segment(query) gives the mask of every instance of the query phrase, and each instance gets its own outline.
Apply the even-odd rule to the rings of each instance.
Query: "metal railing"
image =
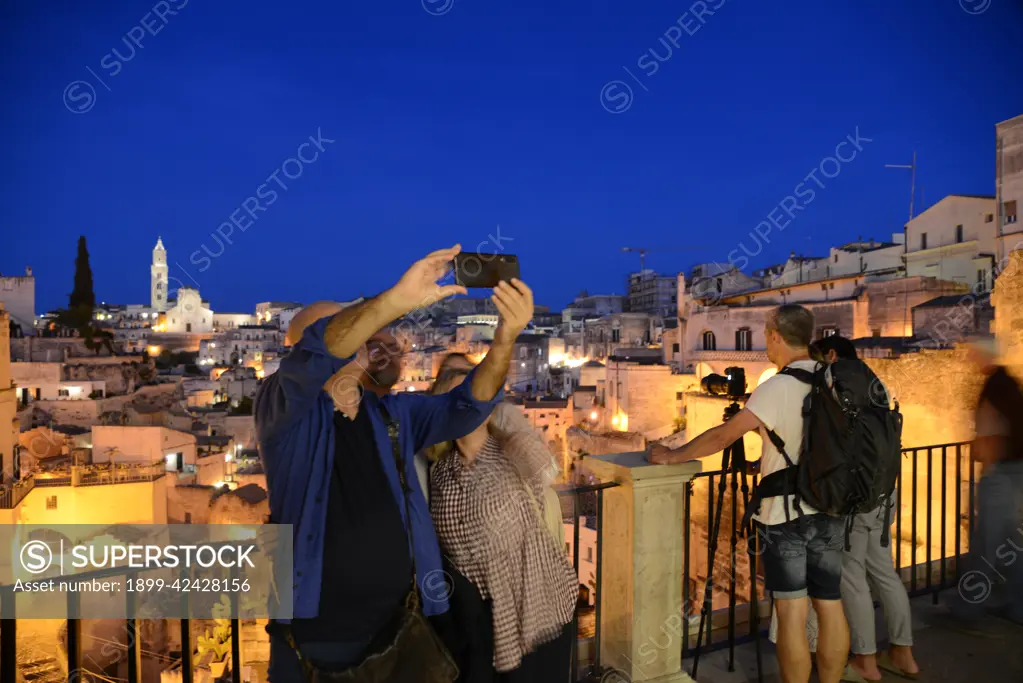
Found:
[[[759,629],[764,636],[770,626],[771,614],[758,561],[762,549],[755,545],[752,553],[748,553],[747,543],[757,544],[757,537],[743,538],[740,527],[745,508],[734,473],[717,470],[698,474],[685,484],[684,528],[683,604],[689,625],[682,634],[682,658],[694,655],[694,636],[706,590],[719,591],[702,640],[704,652],[729,648],[729,670],[734,671],[735,646],[752,640],[755,636],[750,597],[754,587],[758,596]],[[974,523],[975,491],[979,468],[972,455],[968,441],[905,449],[894,496],[898,506],[893,512],[892,549],[895,567],[912,597],[931,594],[936,605],[940,591],[956,585],[959,577],[960,559],[968,550],[968,540]],[[715,558],[710,554],[711,544],[704,548],[710,580],[694,571],[694,535],[709,528],[717,504],[722,476],[729,480]],[[727,573],[727,587],[719,587],[722,567]],[[749,591],[737,591],[737,579],[748,583]],[[697,520],[705,507],[708,521]],[[751,490],[758,475],[749,475]],[[723,551],[731,560],[717,561]]]
[[[33,477],[29,477],[17,481],[10,485],[4,487],[0,494],[0,509],[14,509],[18,504],[34,487],[35,483]]]
[[[589,680],[602,674],[604,670],[600,662],[600,626],[602,595],[602,570],[600,558],[602,546],[603,512],[603,498],[605,490],[619,486],[616,482],[574,487],[557,491],[559,498],[572,498],[573,543],[571,560],[574,570],[578,576],[580,569],[580,519],[591,516],[586,512],[591,512],[595,520],[596,537],[594,558],[595,568],[595,596],[592,614],[594,623],[592,658],[580,679],[581,664],[579,656],[579,642],[582,637],[582,617],[588,610],[577,609],[576,617],[577,625],[577,636],[572,642],[571,669],[571,681]]]
[[[0,586],[0,682],[18,681],[17,617],[14,585]],[[66,681],[95,681],[112,680],[103,672],[98,675],[83,666],[83,643],[82,618],[68,618],[66,622],[66,637],[63,644],[66,655]],[[143,655],[155,655],[144,649],[141,631],[141,620],[137,618],[124,618],[126,644],[116,643],[116,649],[125,649],[126,659],[117,658],[110,666],[118,665],[126,660],[127,672],[126,683],[141,683],[143,679]],[[181,652],[170,667],[179,672],[181,683],[192,683],[195,678],[195,665],[193,653],[192,619],[180,618]],[[229,680],[233,683],[242,683],[241,630],[241,619],[233,617],[228,619],[230,623],[231,645],[231,663]],[[125,577],[125,581],[138,579],[139,570],[125,567],[111,567],[73,575],[77,582]],[[80,592],[67,590],[67,614],[80,614]],[[127,614],[136,613],[136,591],[124,591]],[[230,594],[232,609],[237,614],[239,597],[237,592]],[[182,570],[182,580],[188,577],[187,571]],[[188,592],[182,592],[183,600],[187,601]]]

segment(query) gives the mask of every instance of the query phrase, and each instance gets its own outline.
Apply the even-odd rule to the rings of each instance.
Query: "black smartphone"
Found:
[[[513,278],[520,278],[519,262],[517,256],[509,254],[493,254],[466,252],[454,256],[453,265],[456,284],[469,288],[493,288],[501,281],[507,281]]]

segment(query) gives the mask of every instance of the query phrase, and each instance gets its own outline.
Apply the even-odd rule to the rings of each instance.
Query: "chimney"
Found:
[[[790,258],[795,258],[796,254],[795,251],[791,251],[790,254]]]
[[[25,268],[27,278],[28,277],[32,277],[33,272],[31,266],[26,266],[26,270]]]

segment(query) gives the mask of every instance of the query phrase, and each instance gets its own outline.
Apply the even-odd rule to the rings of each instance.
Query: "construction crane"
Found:
[[[638,253],[640,257],[640,273],[645,269],[645,257],[647,253],[656,252],[677,252],[700,251],[707,251],[710,247],[700,246],[692,247],[674,247],[652,248],[623,247],[621,251],[627,253]]]

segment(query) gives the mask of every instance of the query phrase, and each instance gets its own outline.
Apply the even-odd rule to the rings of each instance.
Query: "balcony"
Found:
[[[770,614],[756,557],[736,528],[745,508],[741,477],[731,472],[701,470],[700,463],[650,465],[641,452],[589,457],[583,462],[601,483],[559,490],[566,532],[572,562],[580,571],[579,631],[572,666],[572,681],[620,681],[674,683],[691,680],[746,681],[757,675],[755,637],[761,635],[763,680],[776,681],[777,664],[766,637]],[[897,491],[900,506],[893,522],[893,550],[896,566],[913,598],[914,621],[918,626],[917,658],[925,672],[941,672],[936,680],[963,680],[987,672],[986,680],[1020,680],[1023,670],[1006,644],[1020,641],[1023,631],[992,617],[987,627],[998,639],[964,635],[937,625],[938,597],[959,585],[960,565],[974,521],[975,493],[979,470],[966,443],[906,449]],[[0,587],[0,681],[114,680],[149,681],[162,671],[166,679],[189,683],[213,676],[193,647],[142,647],[140,621],[125,620],[118,630],[124,636],[101,645],[115,653],[111,665],[99,672],[84,652],[97,644],[77,619],[60,626],[59,647],[42,651],[35,622],[12,615],[9,587]],[[242,681],[244,671],[252,683],[265,680],[267,654],[260,621],[231,620],[230,662],[225,680]],[[186,619],[160,622],[169,642],[194,644],[198,626]],[[588,538],[595,534],[593,558],[580,556],[582,529]],[[716,514],[720,516],[717,552],[713,554],[707,540]]]

